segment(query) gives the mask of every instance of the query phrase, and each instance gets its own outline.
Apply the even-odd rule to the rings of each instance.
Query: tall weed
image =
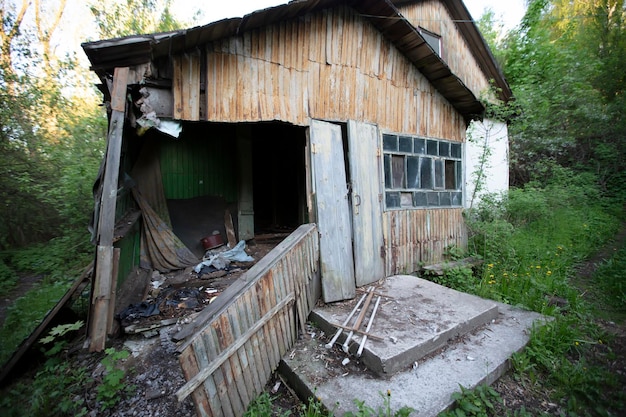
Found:
[[[595,252],[615,234],[620,225],[619,214],[615,209],[608,209],[598,190],[594,176],[587,173],[576,174],[566,168],[551,166],[522,188],[512,190],[505,196],[492,196],[483,200],[476,210],[466,215],[470,234],[470,249],[485,260],[475,285],[469,288],[476,294],[537,311],[552,317],[551,322],[533,329],[529,345],[522,353],[514,355],[513,364],[519,378],[534,385],[545,386],[552,394],[553,400],[573,415],[586,414],[590,409],[601,415],[606,414],[605,405],[617,387],[616,378],[604,369],[592,363],[593,350],[606,339],[599,327],[594,323],[589,296],[575,288],[570,281],[576,272],[575,266]],[[607,303],[622,309],[626,298],[623,272],[626,267],[626,250],[616,251],[616,256],[600,266],[593,290],[603,293]]]

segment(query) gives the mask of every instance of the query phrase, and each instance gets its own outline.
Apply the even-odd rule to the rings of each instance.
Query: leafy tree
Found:
[[[181,28],[181,23],[176,21],[171,12],[171,0],[120,0],[112,3],[94,2],[90,3],[90,9],[95,19],[99,29],[99,33],[102,38],[115,38],[138,34],[172,31]]]
[[[625,171],[626,130],[624,88],[625,77],[623,69],[626,65],[626,13],[623,0],[593,0],[586,2],[574,2],[562,0],[531,0],[520,27],[508,33],[501,45],[500,55],[506,77],[511,85],[521,113],[511,126],[511,177],[513,185],[521,185],[532,180],[544,181],[552,175],[552,163],[595,174],[598,183],[607,194],[623,200],[625,196],[620,185],[626,180]]]

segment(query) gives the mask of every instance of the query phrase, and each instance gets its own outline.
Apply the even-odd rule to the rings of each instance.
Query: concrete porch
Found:
[[[414,276],[400,275],[387,278],[376,285],[370,306],[364,317],[361,329],[365,329],[378,295],[381,299],[361,356],[355,356],[362,336],[357,334],[349,344],[349,352],[345,353],[342,348],[348,331],[344,330],[332,349],[324,347],[336,332],[337,326],[344,323],[360,298],[360,293],[354,300],[331,304],[315,308],[309,318],[318,328],[312,329],[297,341],[294,347],[281,359],[279,371],[300,397],[315,395],[337,416],[356,409],[353,400],[360,399],[375,410],[384,403],[380,393],[392,392],[391,407],[395,410],[403,406],[410,406],[418,416],[435,416],[452,405],[451,394],[460,390],[459,385],[469,388],[485,382],[491,384],[509,368],[509,357],[527,344],[533,323],[540,324],[546,319],[539,314],[452,290]],[[354,326],[354,316],[347,326]]]

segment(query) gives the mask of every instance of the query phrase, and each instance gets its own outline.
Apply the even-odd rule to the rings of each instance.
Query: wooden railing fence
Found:
[[[181,366],[187,382],[176,394],[181,401],[191,394],[199,416],[225,417],[239,417],[243,415],[249,403],[260,394],[281,359],[294,344],[319,294],[319,240],[316,226],[312,223],[301,226],[233,284],[213,303],[202,312],[191,325],[176,335],[176,339],[185,340],[179,349]]]

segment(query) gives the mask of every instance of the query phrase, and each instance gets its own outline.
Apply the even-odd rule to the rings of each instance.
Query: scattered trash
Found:
[[[277,381],[271,390],[272,394],[276,394],[278,391],[281,385],[281,382],[279,381]]]
[[[393,336],[390,336],[390,339],[392,343],[396,344],[398,342],[398,338]]]
[[[350,363],[350,359],[348,358],[344,358],[342,361],[342,365],[345,366],[349,363]]]
[[[467,356],[466,360],[467,359],[469,361],[473,361],[477,360],[475,358],[471,356]]]
[[[216,254],[211,254],[208,260],[205,255],[203,262],[199,263],[193,270],[197,273],[203,272],[203,267],[207,267],[212,266],[216,270],[225,269],[232,261],[241,262],[251,262],[255,260],[245,252],[245,240],[241,240],[235,247],[229,250],[220,252]]]
[[[419,362],[415,361],[412,366],[412,369],[415,370],[417,369],[419,364],[417,363]]]

